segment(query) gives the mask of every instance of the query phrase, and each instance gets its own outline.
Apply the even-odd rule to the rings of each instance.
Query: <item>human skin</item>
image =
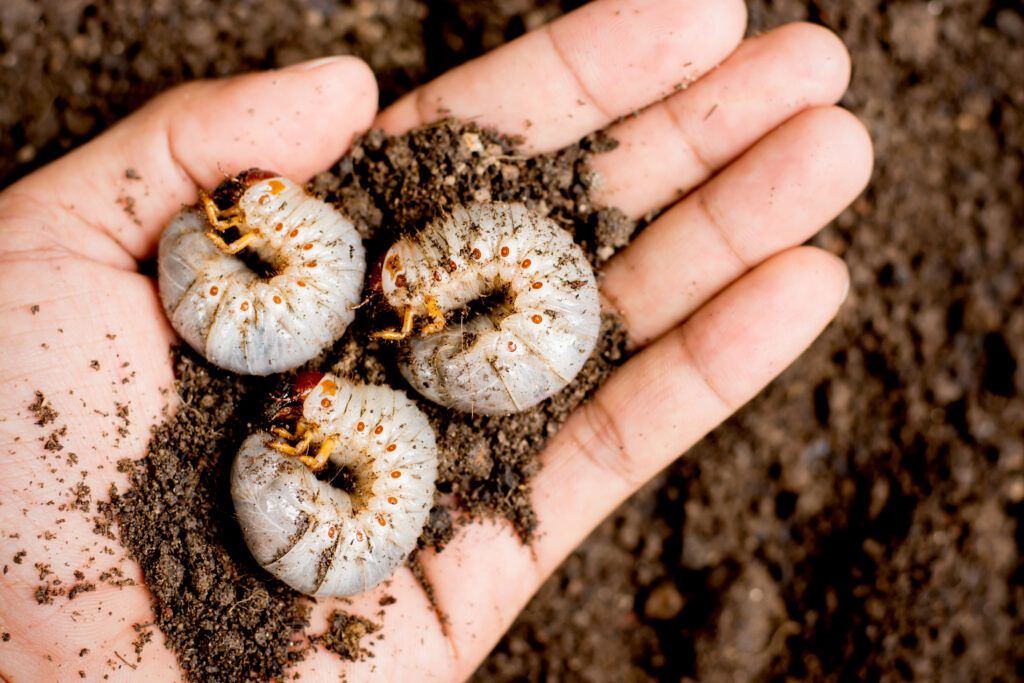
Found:
[[[552,151],[606,126],[622,145],[593,163],[606,179],[599,199],[637,217],[662,208],[665,212],[602,269],[601,290],[608,306],[620,312],[638,351],[571,417],[542,454],[533,494],[541,534],[527,549],[506,524],[472,523],[442,553],[423,553],[422,567],[449,622],[445,633],[412,572],[401,569],[386,590],[398,601],[378,618],[380,588],[343,606],[384,624],[372,661],[350,663],[318,648],[296,667],[304,681],[375,678],[383,680],[460,680],[470,675],[539,586],[589,531],[637,488],[747,401],[802,352],[834,316],[849,286],[843,262],[819,249],[799,246],[857,197],[871,175],[872,153],[868,134],[853,116],[834,106],[848,85],[849,58],[838,38],[820,27],[797,23],[744,42],[745,8],[740,0],[599,0],[429,83],[378,114],[373,75],[352,57],[320,60],[279,71],[188,84],[167,92],[93,141],[0,192],[0,459],[0,563],[9,567],[0,580],[0,630],[12,636],[0,645],[0,675],[11,681],[68,680],[79,675],[172,681],[182,674],[158,631],[134,670],[109,666],[114,653],[132,652],[133,624],[155,621],[139,569],[117,546],[109,562],[87,562],[97,552],[87,516],[57,510],[84,469],[96,498],[111,485],[128,486],[115,460],[143,456],[150,429],[173,398],[169,347],[176,338],[162,313],[154,281],[138,272],[138,262],[153,255],[160,230],[176,211],[228,175],[255,165],[304,181],[342,156],[355,133],[374,125],[396,134],[448,114],[524,135],[528,151]],[[90,581],[115,562],[138,584],[121,590],[101,582],[93,592],[39,606],[32,595],[39,582],[35,562],[45,562],[68,585],[79,567]],[[69,429],[61,455],[76,452],[79,463],[70,468],[52,455],[43,461],[42,430],[27,409],[37,389],[47,395]],[[131,423],[115,449],[112,419],[93,410],[110,410],[115,400],[131,406]],[[336,601],[320,600],[310,628],[321,631]],[[135,197],[132,216],[118,197]],[[10,560],[22,548],[28,553],[22,565]]]

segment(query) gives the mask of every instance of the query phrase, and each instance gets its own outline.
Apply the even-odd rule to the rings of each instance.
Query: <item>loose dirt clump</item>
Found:
[[[42,392],[35,391],[35,401],[28,406],[29,411],[35,414],[37,419],[34,423],[38,426],[44,426],[55,421],[59,416],[59,412],[55,410],[47,403],[47,399]]]
[[[332,612],[328,619],[328,630],[322,634],[311,636],[310,642],[318,644],[335,653],[343,659],[353,661],[361,661],[374,656],[373,652],[361,645],[363,638],[380,630],[381,626],[367,619],[338,610]]]

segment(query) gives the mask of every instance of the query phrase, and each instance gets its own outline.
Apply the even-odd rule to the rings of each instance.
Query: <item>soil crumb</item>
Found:
[[[156,429],[142,461],[121,461],[118,469],[130,475],[128,492],[110,491],[109,501],[97,501],[96,532],[106,535],[116,519],[122,544],[139,563],[154,600],[157,624],[191,680],[281,680],[287,667],[305,656],[302,635],[309,622],[310,600],[288,588],[260,568],[251,557],[238,530],[230,497],[229,472],[234,455],[245,436],[262,427],[266,410],[292,376],[261,378],[236,376],[208,365],[188,348],[174,350],[178,410]],[[517,141],[474,125],[448,121],[392,138],[373,130],[357,140],[348,156],[313,181],[312,190],[344,206],[361,231],[371,264],[402,234],[416,229],[457,203],[486,199],[520,201],[570,230],[593,263],[599,263],[625,244],[634,226],[617,211],[596,208],[589,200],[590,188],[600,181],[586,170],[591,154],[613,148],[614,142],[596,135],[553,155],[527,157],[517,153]],[[458,529],[453,519],[501,516],[510,520],[527,543],[537,526],[530,500],[530,480],[537,470],[537,454],[573,410],[626,358],[626,336],[620,324],[606,315],[597,349],[576,379],[560,393],[529,411],[497,419],[458,413],[419,400],[442,444],[438,489],[447,505],[436,504],[419,544],[441,549]],[[309,366],[333,370],[353,380],[409,389],[394,365],[398,346],[374,339],[371,333],[395,323],[395,314],[367,294],[368,304],[343,338]],[[349,660],[373,656],[358,642],[381,627],[363,618],[340,611],[332,616],[329,632],[307,637]]]
[[[46,398],[43,393],[39,391],[35,391],[35,401],[27,408],[36,415],[35,425],[40,426],[45,426],[55,421],[60,414],[49,405]]]
[[[363,638],[380,630],[381,626],[365,618],[349,614],[340,610],[335,610],[330,614],[328,630],[321,634],[310,636],[310,642],[322,645],[327,649],[337,654],[343,659],[351,661],[362,661],[375,656],[373,652],[360,645]]]

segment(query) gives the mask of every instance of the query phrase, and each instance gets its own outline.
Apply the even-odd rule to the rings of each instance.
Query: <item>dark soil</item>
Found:
[[[342,611],[333,611],[328,619],[328,631],[321,635],[315,635],[310,640],[337,654],[344,659],[354,661],[361,661],[374,656],[372,652],[360,644],[363,638],[380,630],[380,625],[362,617],[348,614]]]
[[[1024,256],[1017,227],[1024,221],[1024,84],[1024,17],[1018,4],[1002,0],[749,0],[752,33],[798,19],[820,22],[838,32],[853,52],[854,82],[844,103],[868,124],[876,145],[877,171],[870,190],[814,241],[848,261],[854,289],[837,322],[793,368],[744,410],[627,502],[570,557],[538,594],[478,673],[479,681],[530,680],[761,679],[1016,680],[1024,676],[1024,563],[1020,560],[1024,537],[1024,375],[1018,366],[1024,355]],[[0,184],[5,184],[88,139],[159,91],[185,79],[287,64],[335,51],[350,51],[368,60],[381,77],[385,103],[416,84],[577,4],[526,0],[383,0],[377,3],[293,0],[266,11],[246,2],[150,4],[118,0],[5,0],[0,6]],[[269,644],[268,668],[289,656]],[[188,475],[201,482],[218,474],[201,468]],[[227,549],[232,562],[244,561],[242,549]],[[230,578],[248,587],[252,574]],[[383,212],[388,202],[381,196],[372,205]],[[363,142],[373,160],[373,139]]]

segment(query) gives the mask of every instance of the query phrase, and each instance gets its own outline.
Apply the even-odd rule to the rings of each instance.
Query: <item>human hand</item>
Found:
[[[386,680],[463,678],[471,673],[547,575],[613,507],[752,396],[801,352],[835,314],[848,280],[843,265],[825,252],[798,246],[859,194],[871,171],[870,141],[855,118],[831,106],[845,89],[850,62],[838,40],[822,29],[805,25],[788,26],[740,45],[745,16],[741,2],[601,0],[430,83],[382,113],[376,123],[394,134],[447,114],[523,134],[532,151],[554,150],[637,109],[640,114],[610,127],[622,146],[594,161],[607,180],[601,199],[636,216],[676,203],[603,269],[602,290],[641,349],[569,421],[546,449],[534,488],[540,535],[528,550],[508,527],[471,524],[441,553],[422,553],[421,564],[449,621],[446,634],[410,571],[398,572],[386,590],[398,599],[382,618],[385,637],[368,663],[345,663],[319,649],[296,668],[304,679],[377,676]],[[375,109],[373,78],[358,61],[343,59],[315,67],[192,84],[171,91],[94,141],[0,193],[0,368],[9,388],[0,399],[5,478],[0,481],[0,561],[12,569],[0,582],[0,630],[12,633],[0,670],[10,680],[64,679],[83,669],[89,677],[105,673],[109,653],[130,651],[134,624],[152,621],[149,598],[134,564],[123,565],[140,586],[119,591],[104,585],[69,602],[39,606],[32,597],[37,571],[9,562],[17,549],[65,574],[89,564],[91,528],[82,517],[56,510],[83,468],[99,497],[111,482],[125,487],[115,460],[143,455],[149,427],[159,419],[172,374],[167,347],[175,339],[160,309],[153,281],[137,273],[137,261],[153,253],[159,232],[172,214],[226,174],[257,165],[303,181],[344,153],[354,132],[370,125]],[[60,400],[64,450],[42,461],[38,437],[46,435],[25,411],[36,389]],[[151,644],[133,674],[148,680],[181,676],[171,652]],[[118,449],[111,448],[111,419],[92,411],[112,411],[113,400],[132,405],[132,419]],[[377,614],[378,591],[354,598],[347,612]],[[312,628],[320,628],[334,601],[319,600]],[[135,196],[134,217],[116,199]],[[80,462],[69,468],[59,456],[75,451]],[[697,82],[660,102],[676,83]]]

